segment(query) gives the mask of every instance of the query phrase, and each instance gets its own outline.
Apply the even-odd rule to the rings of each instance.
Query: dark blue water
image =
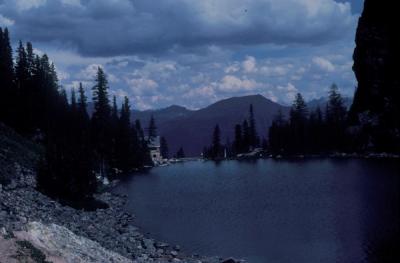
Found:
[[[231,256],[247,259],[251,262],[287,263],[348,262],[397,262],[394,253],[400,249],[396,239],[399,234],[399,198],[400,166],[396,161],[380,160],[354,160],[315,159],[311,160],[287,161],[261,160],[250,162],[227,161],[217,164],[210,162],[190,162],[152,169],[148,173],[132,176],[114,190],[126,194],[130,197],[126,208],[137,216],[137,224],[154,238],[174,244],[179,244],[188,252],[208,255]]]

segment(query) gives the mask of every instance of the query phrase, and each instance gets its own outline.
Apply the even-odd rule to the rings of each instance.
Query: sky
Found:
[[[354,37],[358,19],[363,7],[363,0],[167,0],[152,1],[146,0],[0,0],[0,27],[9,27],[14,48],[19,40],[32,42],[36,52],[40,54],[47,53],[56,66],[61,85],[68,91],[82,83],[89,94],[94,82],[95,74],[99,66],[103,67],[108,77],[111,95],[115,95],[120,102],[124,96],[128,96],[133,108],[140,110],[162,108],[173,104],[185,106],[192,109],[198,109],[225,98],[255,94],[260,94],[276,102],[289,105],[298,91],[308,100],[325,96],[331,84],[336,82],[342,95],[352,96],[357,85],[352,69],[352,55],[354,48]]]

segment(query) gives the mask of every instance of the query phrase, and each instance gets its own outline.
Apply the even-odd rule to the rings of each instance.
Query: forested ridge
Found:
[[[109,87],[106,75],[100,66],[91,87],[83,87],[81,83],[77,90],[73,89],[69,95],[59,83],[55,66],[46,54],[40,55],[36,54],[30,41],[24,44],[20,41],[15,54],[15,63],[8,28],[0,29],[0,121],[11,127],[23,136],[43,145],[46,152],[37,165],[37,172],[38,188],[43,192],[51,196],[68,200],[76,200],[89,199],[96,190],[98,179],[104,177],[115,178],[134,169],[151,163],[143,130],[139,121],[131,123],[130,101],[125,97],[122,105],[118,107],[115,96],[111,101],[109,94]],[[90,117],[87,111],[87,89],[91,89],[94,112]]]

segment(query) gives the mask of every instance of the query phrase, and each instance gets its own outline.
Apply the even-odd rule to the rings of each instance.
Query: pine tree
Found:
[[[217,159],[221,157],[222,155],[223,148],[221,144],[221,134],[220,129],[218,123],[214,128],[212,139],[212,143],[211,148],[212,153],[211,157],[214,159]]]
[[[240,124],[236,124],[238,125],[235,125],[235,132],[234,147],[234,151],[237,155],[238,154],[243,152],[243,141],[242,126]]]
[[[148,136],[149,140],[156,137],[157,135],[157,128],[155,124],[155,120],[153,114],[150,119],[149,125],[148,128]]]
[[[105,73],[99,66],[95,79],[96,83],[92,89],[93,93],[92,98],[94,105],[94,111],[92,117],[92,128],[93,142],[95,146],[96,153],[99,160],[99,171],[102,176],[106,175],[107,168],[109,164],[111,152],[111,142],[109,125],[110,119],[110,109],[108,93],[108,82]]]
[[[329,149],[334,150],[343,151],[345,147],[345,140],[346,118],[347,110],[344,105],[343,100],[341,95],[338,91],[338,88],[336,84],[332,84],[329,93],[329,100],[326,109],[327,135],[327,140],[329,143]]]
[[[327,140],[327,132],[325,128],[325,125],[322,112],[319,106],[315,109],[315,110],[310,113],[309,122],[308,134],[307,134],[309,138],[307,141],[310,143],[309,147],[312,153],[316,153],[320,154],[326,150]]]
[[[250,103],[249,116],[249,122],[248,120],[249,126],[249,146],[253,147],[254,148],[258,146],[259,144],[259,139],[257,133],[255,120],[254,115],[253,105],[251,104]]]
[[[279,110],[276,116],[275,116],[271,126],[270,126],[268,134],[268,143],[269,151],[274,154],[284,154],[288,152],[289,136],[289,126],[281,110]]]
[[[92,90],[93,90],[93,95],[92,97],[94,105],[93,121],[97,124],[101,126],[105,125],[109,121],[110,115],[110,109],[108,93],[108,82],[105,74],[102,68],[98,67],[98,70],[96,76],[96,83]]]
[[[308,115],[308,110],[307,105],[304,100],[301,94],[299,93],[297,93],[290,112],[290,122],[292,123],[299,122],[303,122],[307,119]]]
[[[82,83],[79,83],[79,88],[78,90],[79,94],[78,105],[78,109],[82,117],[86,120],[90,119],[89,118],[89,116],[87,112],[87,98],[85,94],[85,91],[82,85]]]
[[[183,147],[180,147],[176,154],[176,158],[180,159],[185,158],[185,155]]]
[[[73,87],[71,90],[71,110],[74,112],[78,111],[77,110],[77,103],[75,90]]]
[[[33,47],[31,42],[27,42],[26,45],[26,49],[27,63],[27,67],[30,78],[34,74],[35,68],[35,56],[33,51]]]
[[[22,43],[23,42],[19,41],[19,45],[17,49],[17,54],[15,70],[18,89],[20,89],[25,86],[26,82],[28,81],[29,75],[28,63],[27,58],[27,54],[25,48]]]
[[[118,120],[118,109],[116,100],[116,96],[114,94],[113,99],[113,105],[111,109],[111,118],[113,122],[117,122]]]
[[[142,141],[146,140],[145,139],[144,136],[144,132],[141,125],[140,120],[136,120],[135,123],[135,128],[138,134],[139,139]]]
[[[134,161],[133,160],[133,142],[131,136],[130,110],[129,99],[126,97],[124,97],[124,101],[121,107],[120,116],[118,126],[118,131],[116,139],[116,163],[118,168],[127,173],[133,166]]]
[[[242,151],[244,152],[248,152],[250,148],[250,144],[251,140],[250,135],[250,128],[247,120],[244,120],[242,126],[243,138],[242,143],[243,141],[242,148],[243,146]]]
[[[305,153],[308,143],[306,140],[306,131],[308,116],[308,109],[306,104],[301,94],[297,93],[294,101],[290,111],[290,124],[291,134],[289,138],[290,144],[290,148],[289,150],[291,154]]]
[[[161,156],[166,159],[168,159],[169,155],[169,151],[167,142],[166,138],[162,136],[160,140],[160,146]]]
[[[15,113],[12,109],[12,105],[16,100],[16,95],[14,87],[14,68],[13,62],[11,45],[10,44],[9,33],[6,27],[3,32],[2,28],[0,26],[0,120],[8,124],[15,124],[15,120],[16,118]]]

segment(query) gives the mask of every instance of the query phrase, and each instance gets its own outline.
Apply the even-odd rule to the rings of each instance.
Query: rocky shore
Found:
[[[35,190],[35,177],[31,171],[20,167],[16,164],[19,176],[6,186],[0,185],[0,251],[6,237],[20,237],[28,236],[27,240],[37,247],[43,250],[44,254],[49,255],[46,252],[59,248],[54,262],[104,262],[104,255],[109,255],[109,262],[187,262],[192,263],[208,262],[212,263],[221,262],[230,263],[238,261],[231,259],[224,259],[216,257],[203,257],[196,255],[189,255],[181,251],[179,246],[156,241],[144,235],[135,225],[135,219],[133,215],[124,212],[123,207],[125,203],[124,197],[105,192],[96,196],[96,198],[108,204],[110,208],[91,211],[77,210],[60,204]],[[85,250],[90,255],[84,255]],[[46,242],[47,238],[52,242]],[[68,248],[66,251],[60,248]],[[21,235],[17,233],[26,233]]]

